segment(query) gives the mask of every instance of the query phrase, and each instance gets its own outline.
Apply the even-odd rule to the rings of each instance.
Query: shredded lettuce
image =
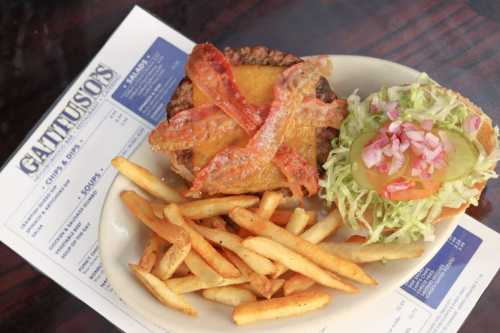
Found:
[[[340,213],[349,226],[355,230],[365,227],[369,235],[369,243],[394,241],[406,243],[422,239],[429,241],[434,239],[433,220],[439,216],[444,207],[457,208],[465,204],[477,205],[480,192],[473,185],[497,177],[494,167],[500,156],[500,148],[498,142],[498,128],[495,128],[496,149],[490,154],[486,154],[485,150],[472,134],[467,137],[478,147],[478,160],[470,174],[459,180],[444,182],[437,193],[424,199],[405,201],[391,201],[382,197],[375,191],[365,189],[359,186],[352,176],[349,150],[353,140],[363,133],[376,130],[389,119],[383,112],[375,113],[370,111],[371,101],[398,102],[400,110],[400,118],[406,121],[420,121],[426,119],[432,119],[437,127],[463,132],[463,122],[471,112],[454,94],[441,87],[424,73],[414,84],[384,88],[362,100],[356,91],[348,97],[349,114],[341,126],[339,137],[332,141],[332,148],[328,160],[323,166],[326,171],[325,178],[319,182],[322,188],[321,195],[328,203],[336,203]],[[481,121],[491,121],[484,114]],[[383,230],[396,230],[388,235]]]

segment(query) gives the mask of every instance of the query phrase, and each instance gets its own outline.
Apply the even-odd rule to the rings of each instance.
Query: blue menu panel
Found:
[[[451,236],[434,257],[430,260],[428,264],[411,279],[401,287],[404,290],[432,308],[436,309],[468,263],[482,242],[480,238],[461,227],[457,226]]]
[[[138,62],[112,95],[113,99],[120,103],[145,120],[154,125],[164,118],[165,114],[165,108],[173,93],[178,83],[184,76],[184,66],[187,60],[187,54],[162,38],[158,37],[152,45]]]

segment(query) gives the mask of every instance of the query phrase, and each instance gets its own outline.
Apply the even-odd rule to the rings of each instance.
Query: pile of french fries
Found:
[[[197,292],[208,300],[234,307],[232,318],[238,326],[264,320],[300,315],[327,305],[331,300],[331,295],[324,288],[331,288],[350,293],[358,292],[358,288],[354,283],[373,285],[378,283],[360,267],[365,263],[417,257],[423,253],[422,245],[340,243],[324,242],[342,226],[342,220],[337,210],[333,210],[324,218],[318,221],[315,212],[297,207],[293,209],[281,209],[282,205],[286,200],[280,192],[265,192],[261,197],[250,195],[239,195],[188,201],[174,189],[146,169],[122,157],[117,157],[111,162],[119,172],[152,197],[146,198],[133,191],[121,192],[121,199],[130,212],[151,231],[142,256],[137,264],[130,264],[130,269],[137,278],[158,301],[167,306],[193,316],[197,316],[197,310],[187,302],[183,294]]]

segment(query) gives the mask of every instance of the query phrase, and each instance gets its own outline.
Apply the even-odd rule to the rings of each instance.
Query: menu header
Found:
[[[80,86],[78,90],[70,99],[65,106],[48,126],[43,133],[18,162],[18,168],[25,174],[35,179],[42,169],[46,162],[50,160],[62,142],[71,135],[73,129],[79,127],[83,120],[87,118],[88,114],[95,110],[102,100],[107,94],[118,78],[118,73],[105,64],[99,63],[91,73]]]

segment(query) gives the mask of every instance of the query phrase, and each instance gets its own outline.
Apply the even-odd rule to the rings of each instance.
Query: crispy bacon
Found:
[[[149,139],[150,143],[154,149],[162,151],[171,151],[189,149],[206,140],[217,136],[219,137],[230,131],[235,130],[238,125],[230,118],[226,115],[215,105],[204,105],[196,107],[177,113],[174,117],[167,121],[162,122],[155,130],[151,132]]]
[[[257,152],[251,151],[247,148],[235,147],[232,146],[225,149],[214,156],[207,165],[200,170],[196,175],[191,187],[186,195],[193,197],[199,197],[204,187],[208,189],[209,194],[224,193],[226,188],[231,188],[234,184],[251,175],[264,166],[263,162],[257,158]]]
[[[154,148],[168,153],[192,148],[202,143],[237,130],[241,127],[249,133],[255,133],[245,147],[231,146],[219,152],[195,175],[189,195],[196,196],[205,191],[211,194],[228,191],[238,185],[242,180],[268,170],[273,160],[288,180],[291,188],[296,196],[302,196],[303,185],[311,196],[318,191],[318,178],[315,166],[311,165],[295,151],[286,146],[282,146],[291,119],[302,126],[323,127],[338,127],[346,112],[346,103],[343,99],[327,104],[315,98],[316,84],[322,74],[329,73],[331,67],[327,57],[319,58],[300,63],[285,70],[275,84],[273,101],[270,105],[259,107],[249,104],[241,94],[234,80],[231,67],[222,54],[210,44],[203,44],[195,47],[186,67],[187,74],[193,82],[214,104],[207,104],[180,112],[167,122],[163,122],[150,136],[150,141]],[[305,180],[298,176],[308,175]],[[275,158],[278,148],[280,153]]]
[[[164,151],[171,151],[187,149],[191,148],[211,138],[223,136],[232,131],[237,130],[238,126],[234,120],[228,116],[218,107],[212,104],[207,104],[185,110],[178,113],[173,117],[159,124],[156,129],[152,131],[149,137],[150,143],[155,150]],[[306,97],[299,112],[297,121],[303,126],[339,128],[340,124],[346,113],[346,100],[336,100],[331,103],[325,103],[316,98]],[[269,106],[256,107],[256,110],[262,119],[266,118],[269,112]]]
[[[306,97],[303,102],[302,109],[298,115],[298,120],[303,126],[322,127],[327,127],[340,128],[340,124],[348,112],[346,108],[347,104],[346,100],[338,99],[335,100],[331,103],[326,103],[314,97]]]
[[[240,91],[235,81],[230,63],[218,49],[211,44],[207,43],[196,45],[193,50],[186,66],[186,73],[193,83],[198,88],[206,95],[211,97],[214,103],[219,107],[240,126],[249,134],[254,133],[262,123],[263,121],[255,107],[248,103]]]
[[[283,143],[285,133],[291,119],[300,108],[305,97],[313,96],[315,92],[315,87],[323,70],[330,65],[326,57],[303,62],[292,66],[283,72],[274,88],[274,98],[265,122],[244,148],[236,147],[230,147],[217,154],[196,176],[188,195],[195,196],[199,195],[203,188],[208,188],[210,193],[224,192],[242,179],[260,171],[272,161],[278,149]]]
[[[311,97],[315,95],[315,88],[322,72],[326,71],[331,65],[327,58],[320,58],[314,60],[306,61],[292,66],[283,72],[274,88],[274,98],[271,104],[268,117],[263,125],[250,141],[248,147],[257,151],[266,153],[266,160],[271,161],[280,145],[283,143],[284,135],[291,118],[294,117],[302,105],[304,98]]]
[[[318,176],[317,168],[311,165],[310,165],[299,153],[283,143],[278,150],[274,158],[273,162],[281,171],[287,179],[289,187],[295,197],[299,198],[303,198],[302,186],[306,188],[309,196],[311,196],[317,193],[319,189]]]

